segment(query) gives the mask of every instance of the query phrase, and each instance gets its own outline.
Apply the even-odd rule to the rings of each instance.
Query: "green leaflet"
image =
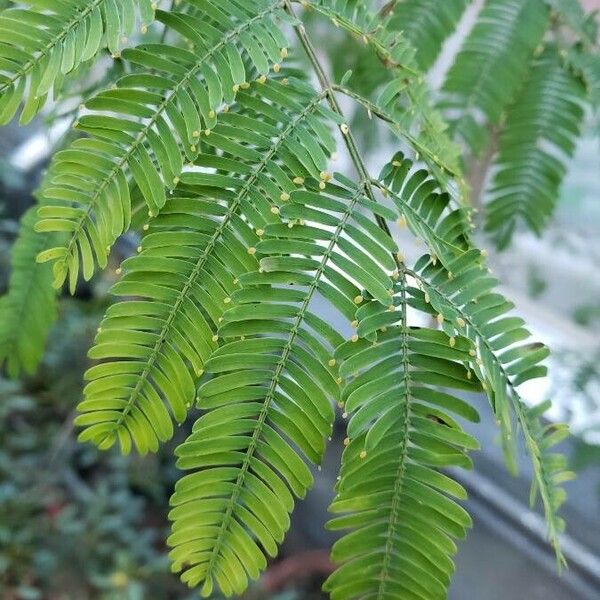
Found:
[[[580,79],[563,65],[556,48],[550,47],[534,64],[532,71],[521,92],[508,112],[506,126],[500,137],[498,155],[496,161],[497,170],[490,189],[486,215],[486,229],[491,232],[498,246],[506,248],[519,222],[524,222],[528,228],[538,235],[542,233],[554,211],[560,188],[567,169],[566,161],[572,157],[580,134],[584,116],[585,89]]]
[[[213,2],[202,3],[195,14],[157,11],[156,18],[187,40],[191,50],[163,44],[148,44],[125,50],[121,56],[135,68],[117,82],[116,88],[99,93],[85,104],[93,113],[82,116],[77,123],[77,128],[92,137],[76,141],[66,152],[57,154],[53,165],[54,177],[42,193],[54,211],[41,214],[37,231],[68,231],[66,250],[57,260],[54,254],[41,254],[40,260],[54,259],[55,286],[60,287],[68,276],[72,293],[80,272],[86,280],[94,274],[97,265],[103,269],[115,238],[129,227],[130,207],[129,185],[138,186],[148,206],[150,216],[156,216],[166,201],[165,188],[172,189],[177,183],[185,161],[193,162],[209,143],[204,141],[216,126],[218,113],[228,108],[238,91],[256,77],[265,75],[264,55],[273,64],[278,64],[287,42],[273,21],[281,13],[280,1],[263,0],[243,9],[228,4],[220,8]],[[266,54],[257,56],[257,42]],[[65,208],[75,208],[77,212],[61,212]],[[243,65],[246,57],[250,68]]]
[[[107,47],[113,55],[118,55],[123,38],[131,34],[138,19],[144,28],[154,19],[154,8],[151,0],[66,0],[59,2],[45,0],[30,0],[26,3],[29,8],[8,8],[0,12],[0,126],[8,123],[18,111],[20,104],[24,102],[20,119],[21,124],[28,123],[44,106],[50,91],[59,92],[64,77],[74,71],[81,64],[94,58],[102,48]]]
[[[35,262],[35,256],[56,234],[37,235],[33,229],[36,218],[36,208],[30,208],[22,218],[19,236],[12,249],[11,272],[8,292],[0,300],[0,365],[5,364],[7,373],[12,377],[17,377],[21,371],[33,373],[42,357],[47,336],[57,316],[57,295],[51,285],[52,275],[50,269]]]
[[[300,130],[321,142],[324,153],[332,151],[332,140],[308,118],[318,112],[321,98],[299,82],[282,83],[270,82],[261,85],[258,94],[250,91],[239,94],[237,109],[223,115],[208,139],[213,149],[223,151],[222,155],[200,153],[195,163],[204,170],[182,174],[179,186],[159,216],[151,221],[138,255],[123,262],[124,277],[112,289],[113,294],[127,299],[112,306],[103,321],[90,357],[106,361],[88,370],[88,382],[77,423],[85,427],[79,437],[106,448],[119,440],[122,451],[129,452],[133,443],[141,453],[157,450],[159,442],[172,436],[171,418],[181,423],[195,398],[195,378],[203,372],[205,362],[216,346],[215,332],[243,274],[259,267],[253,251],[260,241],[258,232],[279,219],[272,209],[283,203],[281,195],[295,189],[294,176],[318,176],[323,164],[300,165],[296,160],[282,166],[275,162],[280,153],[291,153],[297,144]],[[262,127],[270,137],[256,132],[250,115],[262,117]],[[241,212],[247,216],[250,223],[240,217]]]

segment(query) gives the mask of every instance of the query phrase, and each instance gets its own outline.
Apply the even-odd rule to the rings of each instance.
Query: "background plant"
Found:
[[[54,290],[67,281],[70,290],[109,264],[109,251],[119,236],[130,229],[144,233],[137,254],[119,266],[113,293],[121,299],[108,309],[89,356],[102,361],[90,369],[77,423],[84,428],[80,437],[104,449],[118,443],[122,451],[157,451],[196,403],[202,412],[189,438],[176,450],[180,469],[192,471],[177,483],[172,501],[171,561],[184,580],[210,594],[216,582],[226,594],[240,592],[261,572],[286,531],[295,496],[302,497],[313,481],[305,461],[319,464],[334,418],[332,402],[339,402],[349,420],[347,443],[334,511],[344,513],[331,526],[351,530],[333,550],[341,566],[326,584],[333,597],[444,597],[452,569],[453,541],[469,526],[469,518],[451,497],[463,498],[465,491],[435,468],[471,465],[466,452],[477,445],[450,413],[467,420],[477,418],[458,392],[485,390],[501,426],[507,459],[514,466],[515,428],[522,432],[531,455],[553,545],[562,524],[556,512],[564,497],[558,485],[568,477],[562,459],[547,450],[564,435],[563,427],[544,427],[539,418],[547,406],[530,409],[522,402],[517,386],[544,373],[545,347],[530,342],[522,321],[507,314],[513,306],[496,293],[481,252],[473,248],[459,152],[431,101],[420,71],[427,59],[394,29],[399,21],[392,4],[376,14],[357,2],[305,2],[317,17],[340,27],[371,54],[381,75],[368,94],[347,75],[330,83],[303,25],[288,2],[188,2],[154,13],[164,40],[120,49],[134,27],[136,2],[94,1],[4,11],[0,17],[6,65],[0,108],[5,122],[18,111],[25,122],[41,109],[50,88],[58,94],[64,79],[104,47],[125,66],[115,86],[87,97],[74,126],[82,135],[56,154],[39,192],[39,207],[23,219],[23,233],[15,248],[10,293],[4,298],[0,337],[10,373],[34,369],[53,316]],[[401,149],[375,177],[367,166],[337,99],[343,96],[388,126]],[[409,267],[388,228],[395,221],[426,244],[425,256]],[[281,64],[292,56],[293,27],[319,85],[306,80],[302,70]],[[476,150],[474,116],[453,119],[450,133]],[[341,139],[354,166],[350,174],[331,173],[329,164]],[[449,86],[444,111],[472,105],[450,95],[471,94],[467,82]],[[581,117],[585,88],[577,79],[578,96],[559,114]],[[543,54],[535,67],[557,70],[560,88],[564,64]],[[146,33],[154,8],[139,2],[139,22]],[[349,324],[337,332],[327,323],[333,309]],[[43,47],[22,35],[22,27],[35,27]],[[410,516],[410,538],[399,522]],[[505,51],[534,52],[513,43]],[[427,318],[416,322],[413,308]]]

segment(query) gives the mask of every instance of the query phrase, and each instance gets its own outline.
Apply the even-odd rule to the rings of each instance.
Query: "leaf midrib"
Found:
[[[400,449],[400,456],[394,482],[394,487],[387,529],[383,563],[379,578],[380,580],[377,592],[377,600],[385,600],[388,571],[393,550],[395,529],[398,519],[398,512],[400,507],[408,453],[409,432],[411,425],[411,393],[410,360],[408,342],[407,302],[406,293],[406,272],[402,271],[401,287],[402,321],[401,327],[402,361],[404,371],[405,387],[405,415],[401,433],[402,437]]]

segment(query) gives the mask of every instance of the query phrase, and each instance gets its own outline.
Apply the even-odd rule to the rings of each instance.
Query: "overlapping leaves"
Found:
[[[78,423],[87,427],[80,437],[106,448],[118,440],[126,453],[134,442],[139,451],[153,450],[173,433],[168,408],[177,422],[183,420],[195,397],[194,378],[202,372],[204,363],[215,347],[215,330],[243,273],[257,269],[256,247],[267,223],[279,221],[279,207],[297,186],[293,179],[320,176],[334,143],[322,120],[321,97],[302,84],[269,82],[241,94],[236,110],[223,115],[206,142],[206,152],[196,157],[197,170],[183,174],[179,186],[159,216],[151,221],[138,255],[123,263],[124,277],[112,290],[114,294],[127,298],[108,309],[90,356],[106,361],[86,373],[87,385]]]
[[[389,251],[390,242],[374,222],[361,214],[361,207],[370,206],[363,189],[343,179],[343,184],[323,183],[314,189],[293,192],[279,214],[289,224],[269,224],[255,250],[262,255],[260,270],[240,276],[242,289],[231,294],[233,307],[226,311],[218,334],[225,342],[206,364],[205,369],[211,376],[199,386],[199,406],[207,411],[195,425],[192,435],[177,451],[179,468],[194,470],[177,484],[172,501],[173,534],[170,539],[175,570],[183,570],[182,579],[191,585],[203,582],[203,593],[210,594],[215,581],[226,594],[242,592],[249,578],[255,578],[266,565],[265,555],[274,555],[289,525],[288,513],[293,509],[292,495],[302,498],[312,483],[312,475],[301,458],[319,464],[333,421],[332,403],[341,397],[334,351],[344,340],[337,331],[314,312],[313,305],[320,295],[344,314],[354,314],[354,307],[364,301],[356,281],[383,305],[391,302],[391,280],[388,270],[395,267]]]
[[[135,67],[132,72],[118,80],[115,88],[98,94],[85,104],[93,112],[80,117],[76,127],[91,136],[77,141],[68,149],[56,155],[54,167],[54,180],[43,191],[47,206],[41,213],[37,231],[63,231],[69,233],[65,246],[50,248],[39,256],[40,261],[54,260],[55,285],[60,286],[68,276],[72,291],[81,272],[86,280],[93,276],[96,265],[105,268],[109,251],[117,236],[128,228],[131,208],[129,187],[132,182],[141,190],[151,216],[156,215],[166,202],[166,190],[175,187],[185,161],[193,162],[206,145],[204,138],[210,135],[217,122],[217,114],[234,101],[236,93],[257,77],[266,77],[272,65],[279,65],[288,43],[272,19],[283,15],[278,0],[262,0],[244,8],[230,2],[220,7],[216,2],[203,2],[195,15],[175,12],[157,11],[156,18],[189,42],[189,50],[163,44],[148,44],[125,50],[122,58]]]

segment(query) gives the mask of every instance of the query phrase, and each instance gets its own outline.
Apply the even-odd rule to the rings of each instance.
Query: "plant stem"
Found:
[[[332,84],[319,59],[303,24],[299,23],[293,27],[313,67],[331,109],[340,116],[345,117],[334,93]],[[371,182],[371,178],[365,164],[360,155],[356,141],[351,131],[347,131],[343,137],[351,159],[362,181],[367,196],[374,202],[378,202]],[[376,223],[390,238],[394,238],[385,219],[379,215],[375,215]],[[289,0],[285,0],[285,8],[290,15],[297,18],[294,8]],[[405,268],[403,264],[394,253],[394,260],[400,272]]]

